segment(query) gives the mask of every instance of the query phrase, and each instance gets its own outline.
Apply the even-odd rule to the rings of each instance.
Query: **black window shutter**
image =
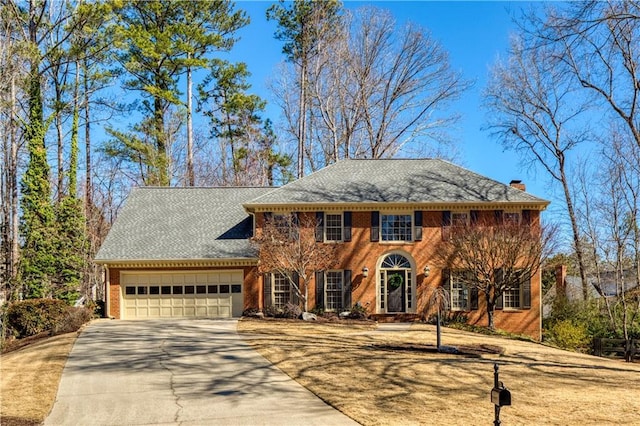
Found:
[[[499,269],[495,271],[495,278],[497,288],[502,286],[503,274],[503,270]],[[498,309],[503,309],[503,294],[501,294],[496,300],[495,304],[495,308]]]
[[[371,214],[371,234],[370,241],[375,242],[379,241],[380,237],[380,215],[379,211],[372,211]]]
[[[324,238],[324,212],[320,211],[321,212],[316,212],[316,221],[315,238],[316,242],[323,242]]]
[[[479,211],[475,210],[471,210],[470,213],[470,221],[471,225],[475,225],[478,223],[479,217]]]
[[[444,241],[449,240],[450,235],[451,219],[451,212],[449,211],[443,211],[442,214],[442,240]]]
[[[499,225],[503,223],[503,211],[501,210],[494,210],[495,223]]]
[[[264,287],[263,291],[264,293],[264,307],[268,307],[272,306],[272,295],[271,297],[272,291],[272,276],[270,273],[266,273],[263,275]]]
[[[526,225],[530,225],[531,223],[531,210],[522,210],[522,223]]]
[[[297,272],[293,272],[292,277],[294,283],[297,288],[297,291],[292,284],[290,291],[291,289],[290,303],[294,304],[295,305],[299,305],[299,301],[300,301],[298,293],[301,290],[299,286],[299,275]]]
[[[352,270],[344,270],[343,295],[343,309],[350,309],[352,304],[352,286],[351,282],[352,278]]]
[[[522,299],[523,309],[531,309],[531,278],[529,273],[527,273],[523,280],[522,285],[521,283]]]
[[[316,293],[316,309],[324,309],[324,272],[322,271],[315,271]]]
[[[478,288],[474,286],[470,286],[470,309],[473,310],[478,310]]]
[[[272,217],[272,212],[264,212],[263,215],[264,219],[264,223],[271,221]]]
[[[417,241],[421,241],[422,239],[422,232],[423,216],[422,211],[415,211],[414,214],[414,240]]]
[[[442,226],[444,227],[448,226],[451,226],[451,211],[443,211],[442,214]]]
[[[451,270],[449,269],[443,269],[442,272],[442,287],[443,287],[448,291],[452,290],[451,289],[451,282],[450,284]]]
[[[495,308],[495,309],[499,310],[503,309],[503,296],[502,294],[496,299]]]
[[[351,237],[352,223],[352,212],[346,210],[343,214],[343,229],[344,233],[343,237],[343,241],[347,242],[351,241],[352,235]]]

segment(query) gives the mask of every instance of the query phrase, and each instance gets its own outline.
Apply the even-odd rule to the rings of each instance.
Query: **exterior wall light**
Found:
[[[430,268],[428,265],[424,267],[423,272],[425,277],[428,277],[430,273]]]
[[[365,266],[364,268],[363,266],[362,273],[363,277],[368,277],[369,269]]]

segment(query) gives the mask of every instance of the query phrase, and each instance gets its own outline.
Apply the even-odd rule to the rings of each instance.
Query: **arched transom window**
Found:
[[[382,268],[397,269],[411,269],[411,264],[407,258],[399,254],[389,254],[383,261],[381,265]]]

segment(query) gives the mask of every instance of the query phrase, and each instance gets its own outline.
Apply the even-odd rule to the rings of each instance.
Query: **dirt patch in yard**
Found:
[[[77,336],[77,332],[46,338],[33,338],[29,345],[16,348],[12,351],[0,356],[0,424],[15,426],[40,425],[50,411],[54,403],[61,375],[68,355]]]
[[[321,398],[364,425],[423,425],[436,424],[459,425],[492,424],[494,410],[489,398],[493,383],[493,366],[496,361],[500,366],[500,378],[511,391],[513,406],[502,408],[501,419],[504,425],[541,425],[574,424],[587,425],[640,424],[640,365],[559,350],[540,344],[449,329],[443,331],[442,344],[464,350],[479,349],[472,357],[416,349],[435,347],[435,327],[416,323],[406,330],[386,331],[340,328],[336,330],[325,324],[310,324],[251,321],[241,321],[238,327],[248,341],[266,358]]]

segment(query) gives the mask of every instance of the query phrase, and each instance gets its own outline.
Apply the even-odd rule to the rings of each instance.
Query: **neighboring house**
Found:
[[[107,272],[107,312],[114,318],[217,317],[239,316],[248,308],[281,307],[292,299],[292,290],[287,280],[277,274],[258,275],[256,257],[248,239],[263,226],[265,217],[292,213],[315,216],[320,224],[317,234],[319,242],[339,245],[334,270],[317,271],[309,290],[310,307],[340,312],[359,302],[372,315],[425,314],[430,294],[436,286],[443,285],[451,292],[452,309],[466,315],[470,323],[485,325],[484,299],[458,283],[455,273],[445,275],[435,262],[435,251],[451,226],[471,218],[501,218],[506,221],[536,221],[549,202],[524,192],[522,183],[502,184],[445,161],[432,159],[343,160],[280,188],[134,188],[96,258],[96,262],[105,265]],[[510,289],[494,319],[497,328],[541,338],[541,278],[539,272],[521,289]]]
[[[566,266],[562,265],[558,265],[555,269],[556,282],[550,287],[543,299],[543,317],[546,318],[551,315],[553,304],[559,294],[571,302],[584,301],[584,296],[582,286],[582,282],[579,276],[567,275]],[[605,297],[611,300],[619,297],[621,290],[620,284],[617,281],[615,271],[605,271],[600,274],[600,282],[599,286],[602,292],[602,297],[596,288],[598,282],[597,278],[590,276],[587,277],[588,287],[588,297],[593,300]],[[625,287],[625,293],[630,294],[638,294],[638,287],[635,272],[631,269],[623,271],[623,276]]]

